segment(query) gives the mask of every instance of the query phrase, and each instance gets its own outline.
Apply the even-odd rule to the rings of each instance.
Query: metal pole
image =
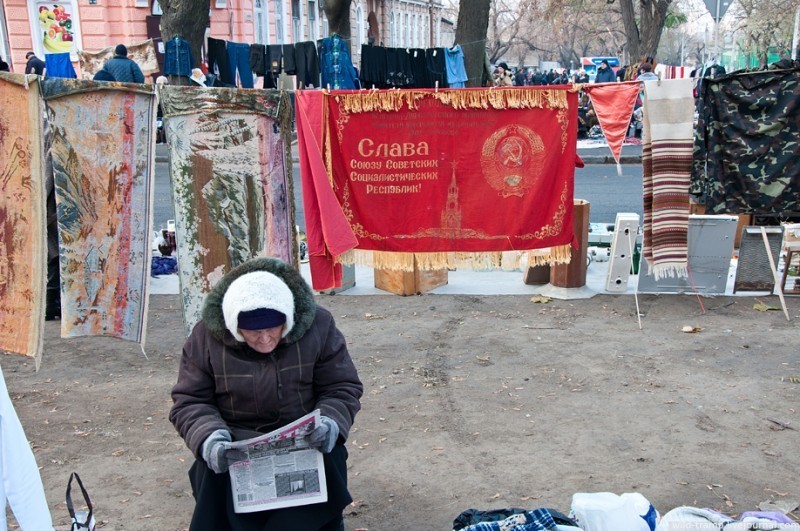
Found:
[[[429,47],[435,47],[434,38],[434,0],[430,0],[429,5],[429,24],[430,26],[429,31]]]
[[[715,60],[717,64],[721,64],[721,61],[719,57],[719,41],[720,5],[720,0],[716,0],[716,7],[715,30],[715,54],[716,58]]]
[[[791,59],[793,60],[797,59],[798,38],[799,34],[800,20],[800,6],[798,6],[796,10],[795,16],[793,37],[792,46],[792,52]]]

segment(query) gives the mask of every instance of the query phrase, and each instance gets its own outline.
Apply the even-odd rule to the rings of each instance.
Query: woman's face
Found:
[[[245,340],[249,347],[259,353],[267,354],[273,351],[280,341],[284,325],[281,325],[276,327],[257,330],[249,330],[239,329],[239,332]]]

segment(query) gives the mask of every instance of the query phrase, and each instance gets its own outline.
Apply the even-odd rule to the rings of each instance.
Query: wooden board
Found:
[[[424,293],[448,283],[448,271],[445,269],[426,271],[417,269],[415,264],[415,270],[411,272],[395,270],[375,269],[374,274],[374,279],[375,287],[392,293],[405,296]]]

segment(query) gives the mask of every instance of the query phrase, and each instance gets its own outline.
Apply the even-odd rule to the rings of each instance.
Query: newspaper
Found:
[[[316,410],[294,422],[270,433],[248,440],[226,443],[226,447],[244,452],[248,455],[248,459],[232,464],[229,469],[235,513],[244,513],[327,502],[326,476],[322,453],[306,443],[304,436],[320,424],[320,411]]]

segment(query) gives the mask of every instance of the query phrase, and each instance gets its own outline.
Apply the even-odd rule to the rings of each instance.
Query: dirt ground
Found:
[[[778,298],[721,297],[698,300],[691,296],[640,296],[643,331],[638,328],[634,297],[598,295],[588,300],[533,303],[529,296],[321,296],[318,302],[331,310],[344,334],[365,386],[363,405],[348,442],[351,491],[356,502],[346,510],[346,530],[450,530],[454,517],[467,508],[550,507],[568,513],[575,492],[641,492],[663,514],[678,505],[708,506],[734,516],[768,501],[790,504],[800,500],[800,335],[800,298],[787,298],[792,322],[779,311],[755,311],[757,301],[779,307]],[[178,295],[152,295],[145,358],[137,345],[107,338],[60,339],[58,322],[47,322],[43,364],[37,373],[30,359],[12,355],[0,358],[12,398],[35,453],[57,529],[69,523],[63,497],[70,472],[77,470],[93,498],[100,529],[186,530],[194,504],[186,473],[193,459],[167,418],[183,340]],[[682,333],[683,326],[699,327],[696,333]]]

